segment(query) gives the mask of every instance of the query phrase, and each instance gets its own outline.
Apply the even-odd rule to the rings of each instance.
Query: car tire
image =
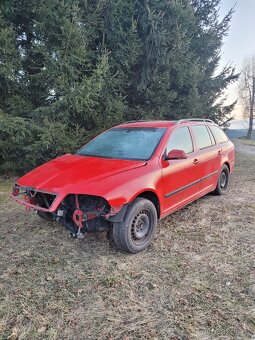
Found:
[[[38,210],[37,211],[37,215],[41,218],[47,221],[53,221],[53,217],[52,213],[42,211]]]
[[[122,222],[113,224],[113,239],[116,246],[121,251],[134,254],[142,251],[149,246],[153,239],[155,235],[157,227],[157,212],[155,207],[153,203],[146,199],[138,197],[129,206]]]
[[[227,192],[229,180],[229,169],[227,165],[225,163],[221,169],[216,188],[214,192],[217,195],[223,195]]]

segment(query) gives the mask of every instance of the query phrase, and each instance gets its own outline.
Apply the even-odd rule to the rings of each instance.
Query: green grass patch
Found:
[[[6,193],[10,192],[10,191],[12,187],[15,182],[15,178],[11,177],[13,178],[7,178],[7,179],[3,177],[0,177],[0,193]]]
[[[15,178],[9,178],[7,179],[3,177],[0,177],[0,204],[4,204],[8,199],[10,192],[11,194],[12,187],[15,182]]]

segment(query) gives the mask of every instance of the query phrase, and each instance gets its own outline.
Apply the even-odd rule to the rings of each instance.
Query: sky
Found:
[[[222,50],[222,56],[220,66],[221,70],[226,64],[231,63],[235,66],[237,71],[240,72],[242,65],[244,59],[254,54],[255,54],[255,0],[222,0],[220,11],[220,16],[222,17],[235,5],[235,11],[233,15],[228,35],[224,40],[224,44]],[[238,86],[236,82],[228,88],[226,92],[228,98],[226,102],[227,104],[233,102],[238,96]],[[234,112],[236,118],[241,118],[242,112],[242,107],[240,103],[236,107]]]

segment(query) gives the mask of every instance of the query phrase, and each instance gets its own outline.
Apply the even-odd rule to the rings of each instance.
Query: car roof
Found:
[[[125,122],[115,127],[145,127],[162,128],[168,128],[176,124],[176,121],[172,121],[156,120],[136,120],[138,121],[133,121]]]
[[[194,118],[192,119],[184,119],[176,121],[172,120],[173,121],[161,120],[140,120],[125,122],[115,127],[119,128],[134,127],[143,127],[162,128],[167,128],[171,127],[175,125],[188,124],[186,123],[193,124],[215,124],[214,122],[208,119],[204,119]]]

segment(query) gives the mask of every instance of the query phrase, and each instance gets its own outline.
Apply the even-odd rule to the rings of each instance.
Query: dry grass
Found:
[[[27,213],[3,194],[9,191],[10,183],[0,182],[1,262],[0,293],[0,339],[170,339],[174,340],[205,339],[255,339],[255,197],[255,157],[239,154],[236,171],[232,178],[230,192],[224,197],[209,195],[161,221],[157,238],[148,250],[138,255],[124,255],[109,246],[104,234],[90,235],[82,241],[68,239],[66,231],[59,225],[47,223],[41,220],[33,213]]]
[[[240,138],[239,141],[243,144],[248,145],[255,146],[255,140],[251,139]]]

